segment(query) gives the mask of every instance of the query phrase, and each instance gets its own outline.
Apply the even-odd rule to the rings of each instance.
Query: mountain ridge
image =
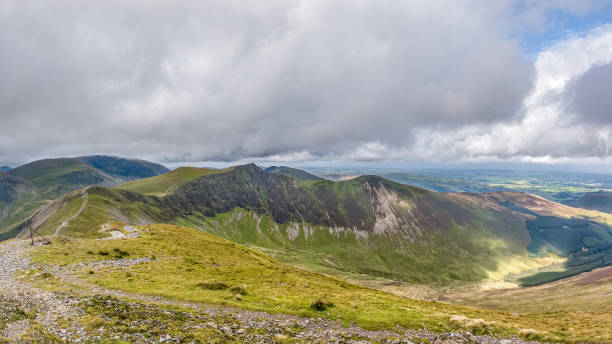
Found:
[[[581,254],[566,249],[567,242],[560,242],[547,237],[539,238],[543,251],[533,251],[529,244],[538,227],[528,228],[529,221],[557,223],[562,230],[568,219],[534,206],[544,199],[519,193],[491,194],[480,197],[476,194],[442,194],[393,182],[378,176],[363,176],[343,182],[317,181],[305,184],[293,178],[265,171],[253,164],[235,167],[227,172],[204,175],[182,185],[171,194],[162,197],[142,195],[131,191],[101,187],[89,187],[89,206],[64,230],[71,235],[98,236],[101,224],[116,220],[131,224],[174,223],[200,229],[238,243],[252,245],[276,252],[275,257],[286,257],[288,251],[298,261],[306,263],[311,267],[415,282],[446,283],[456,280],[471,281],[539,268],[538,257],[560,252],[567,257]],[[587,227],[576,227],[574,242],[593,252],[611,243],[612,232],[607,226],[583,219]],[[526,198],[517,205],[527,205],[542,214],[533,215],[503,202],[502,197]],[[54,227],[45,223],[40,229],[50,234]],[[82,201],[76,197],[71,209],[78,209]],[[60,215],[49,219],[48,223],[61,223]],[[599,241],[588,239],[598,232]]]

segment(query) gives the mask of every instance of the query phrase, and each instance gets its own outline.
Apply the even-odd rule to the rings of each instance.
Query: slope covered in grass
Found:
[[[478,333],[488,333],[501,336],[518,333],[521,329],[530,328],[539,332],[539,338],[561,340],[611,339],[606,327],[592,328],[585,324],[594,318],[574,318],[572,332],[563,331],[565,323],[550,319],[550,314],[535,313],[515,316],[508,313],[408,299],[354,285],[340,280],[290,267],[266,256],[231,242],[192,229],[168,225],[141,226],[141,238],[114,240],[74,239],[68,242],[38,248],[31,254],[35,263],[61,265],[145,257],[151,260],[122,269],[85,266],[77,271],[78,277],[98,286],[141,294],[161,296],[174,300],[213,303],[264,311],[294,314],[310,317],[323,317],[340,320],[347,324],[354,323],[367,328],[389,328],[399,325],[409,328],[425,328],[438,331],[465,329]],[[470,322],[451,320],[452,315],[482,320]]]
[[[117,188],[136,192],[147,195],[163,196],[173,192],[182,185],[205,175],[225,172],[231,169],[218,170],[216,169],[191,167],[181,167],[164,174],[125,183],[117,187]]]

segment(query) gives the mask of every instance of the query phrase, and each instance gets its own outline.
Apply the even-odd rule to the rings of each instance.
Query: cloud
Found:
[[[420,154],[423,159],[431,159],[433,155],[442,153],[444,159],[471,161],[496,160],[549,163],[567,163],[573,161],[597,161],[605,163],[612,152],[612,135],[609,104],[604,93],[611,85],[612,79],[605,78],[612,56],[612,25],[604,25],[590,31],[584,36],[574,36],[559,42],[540,53],[535,61],[536,79],[533,89],[524,102],[523,115],[520,120],[507,123],[499,123],[492,126],[468,126],[451,132],[423,130],[420,135],[421,139],[412,154]]]
[[[478,157],[551,154],[549,146],[530,135],[526,140],[536,145],[526,148],[522,140],[507,137],[511,131],[526,136],[524,126],[537,118],[524,113],[524,101],[536,80],[536,91],[543,79],[542,67],[527,60],[518,44],[517,29],[549,26],[546,13],[553,8],[584,14],[597,7],[589,2],[575,8],[572,3],[497,1],[487,5],[480,1],[325,1],[321,0],[283,1],[88,1],[69,0],[24,2],[7,0],[0,7],[0,75],[0,161],[21,162],[38,157],[100,153],[134,156],[168,162],[284,158],[296,160],[346,158],[356,160],[446,158],[458,160]],[[568,156],[584,153],[566,142],[562,142]],[[593,147],[589,140],[582,147]]]
[[[595,66],[571,83],[567,88],[565,94],[570,104],[568,110],[578,116],[580,120],[590,124],[608,126],[612,125],[612,98],[610,95],[610,89],[612,77],[612,63]]]

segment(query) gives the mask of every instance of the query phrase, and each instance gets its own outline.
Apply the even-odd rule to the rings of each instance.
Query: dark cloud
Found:
[[[580,122],[598,125],[612,125],[612,63],[602,65],[598,65],[593,67],[570,84],[563,98],[570,100],[569,112],[578,116]]]
[[[404,151],[416,141],[415,130],[425,128],[447,131],[466,126],[486,125],[515,120],[533,81],[533,68],[511,35],[517,23],[527,20],[514,12],[515,1],[484,2],[480,1],[238,1],[22,1],[6,0],[0,7],[0,161],[17,162],[44,156],[109,153],[167,161],[228,160],[274,156],[349,156],[359,160],[361,151],[369,159],[390,151]],[[536,21],[539,6],[527,6],[530,21]]]

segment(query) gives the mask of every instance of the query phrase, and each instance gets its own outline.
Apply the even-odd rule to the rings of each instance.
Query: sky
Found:
[[[332,164],[345,163],[383,165],[419,164],[509,166],[540,166],[612,172],[612,5],[611,1],[449,0],[340,0],[158,1],[2,0],[0,6],[0,164],[13,166],[39,158],[101,154],[143,158],[171,166],[255,162],[295,164]]]

